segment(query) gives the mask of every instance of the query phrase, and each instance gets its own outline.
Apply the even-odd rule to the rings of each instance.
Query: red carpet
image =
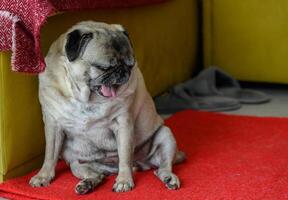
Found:
[[[132,192],[118,194],[111,191],[115,176],[109,177],[105,183],[98,188],[91,194],[83,196],[77,196],[74,192],[74,187],[78,180],[72,176],[63,163],[58,166],[57,175],[56,179],[49,187],[43,188],[32,188],[28,185],[28,181],[32,175],[9,181],[0,186],[1,191],[0,196],[16,199],[25,200],[32,196],[34,199],[57,200],[70,200],[83,199],[87,200],[118,199],[125,200],[129,199],[150,200],[163,199],[192,200],[281,200],[288,199],[288,118],[266,118],[234,116],[210,113],[190,111],[186,111],[177,114],[165,121],[173,130],[176,136],[180,149],[186,152],[187,156],[187,161],[174,167],[175,171],[179,176],[182,182],[182,188],[177,191],[168,191],[161,182],[153,175],[152,171],[135,173],[135,179],[136,187]]]

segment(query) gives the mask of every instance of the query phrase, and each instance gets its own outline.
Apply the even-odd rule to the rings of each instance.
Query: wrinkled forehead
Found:
[[[94,33],[94,39],[101,43],[105,43],[113,45],[114,48],[116,48],[116,50],[119,50],[119,45],[123,45],[124,46],[129,44],[129,40],[128,39],[123,33],[123,32],[116,30],[107,29],[103,28],[98,28],[96,29],[95,29],[93,33]]]
[[[104,33],[94,34],[95,38],[92,39],[87,46],[83,56],[84,59],[104,64],[107,62],[111,63],[108,65],[113,65],[112,63],[116,64],[117,63],[122,61],[120,60],[126,60],[127,64],[130,64],[134,62],[134,56],[133,51],[128,39],[124,36],[120,34],[116,34],[112,32],[112,33],[108,31],[103,34]]]
[[[97,22],[84,22],[77,24],[74,29],[79,29],[83,32],[91,32],[93,33],[93,37],[92,42],[93,44],[93,40],[100,45],[106,44],[105,48],[113,48],[118,51],[120,51],[126,47],[130,46],[130,42],[128,38],[124,35],[128,36],[125,30],[122,26],[113,24],[111,25],[105,23]]]
[[[95,46],[93,45],[101,46],[107,50],[114,50],[119,52],[120,53],[124,53],[131,49],[130,48],[131,46],[130,41],[123,31],[121,31],[113,29],[109,29],[105,27],[97,27],[99,28],[95,28],[93,34],[93,38],[91,42],[90,42],[88,46]]]
[[[113,57],[118,60],[133,60],[133,51],[131,43],[127,33],[124,28],[120,25],[114,24],[108,25],[110,24],[95,22],[88,21],[84,22],[81,22],[72,27],[68,33],[67,37],[66,50],[69,59],[69,52],[71,55],[69,61],[77,60],[76,59],[81,56],[84,60],[92,62],[104,60],[105,62]]]

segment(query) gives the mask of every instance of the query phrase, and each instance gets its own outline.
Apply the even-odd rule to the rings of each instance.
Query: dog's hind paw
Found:
[[[163,170],[164,171],[158,170],[156,172],[155,170],[155,175],[164,183],[167,188],[171,190],[175,190],[180,188],[180,182],[178,176],[173,173],[169,171]]]
[[[92,191],[94,187],[93,182],[89,179],[85,179],[81,181],[76,185],[75,190],[76,193],[82,195],[82,194],[86,194]]]
[[[167,188],[173,190],[179,189],[180,187],[180,182],[178,178],[175,174],[171,174],[171,175],[164,178],[164,182]]]

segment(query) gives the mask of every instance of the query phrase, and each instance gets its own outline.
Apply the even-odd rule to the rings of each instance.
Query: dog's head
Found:
[[[88,87],[89,87],[90,91],[104,97],[113,97],[117,95],[118,88],[128,82],[132,69],[135,64],[134,53],[129,38],[128,34],[124,28],[120,25],[100,23],[89,21],[85,22],[82,22],[72,27],[66,34],[65,53],[68,59],[68,72],[74,82],[85,82]]]

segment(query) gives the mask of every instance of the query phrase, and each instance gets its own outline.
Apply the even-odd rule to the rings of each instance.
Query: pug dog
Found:
[[[181,186],[179,179],[172,171],[172,165],[184,160],[185,154],[177,149],[176,141],[170,129],[164,125],[161,117],[157,114],[151,97],[146,89],[142,74],[137,66],[128,34],[121,25],[101,23],[86,21],[77,24],[59,37],[51,46],[45,59],[47,67],[44,72],[39,75],[39,97],[42,109],[45,128],[46,147],[44,163],[40,171],[30,181],[30,185],[34,187],[47,186],[55,176],[55,168],[59,155],[68,164],[74,176],[81,180],[75,187],[76,194],[84,194],[90,192],[103,181],[106,176],[112,173],[118,173],[113,189],[116,192],[125,192],[131,190],[134,186],[132,173],[134,168],[141,170],[155,169],[155,175],[165,184],[168,189],[177,189]]]

